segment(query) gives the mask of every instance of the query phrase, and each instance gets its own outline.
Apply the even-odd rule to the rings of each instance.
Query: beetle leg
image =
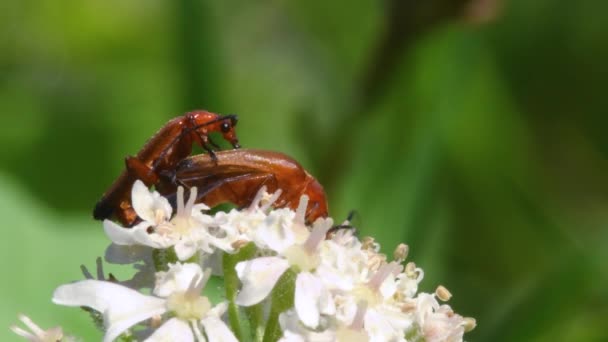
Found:
[[[129,175],[135,179],[138,179],[148,186],[158,183],[158,177],[156,173],[151,168],[135,157],[129,156],[125,158],[126,169]]]
[[[201,145],[204,150],[208,153],[216,165],[218,160],[215,152],[212,147],[217,146],[216,144],[212,142],[210,138],[206,135],[205,135],[198,133],[201,140]]]
[[[209,154],[211,158],[217,166],[218,160],[216,153],[210,148],[206,146],[205,145],[205,149]]]

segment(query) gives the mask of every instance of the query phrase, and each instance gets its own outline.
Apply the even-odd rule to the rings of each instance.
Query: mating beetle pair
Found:
[[[148,186],[155,186],[160,193],[166,196],[174,195],[178,186],[198,187],[197,203],[204,203],[211,207],[228,202],[240,206],[248,206],[263,185],[271,192],[281,189],[282,193],[275,203],[276,207],[297,208],[301,196],[305,194],[309,196],[309,205],[305,217],[307,222],[312,222],[319,217],[328,217],[327,204],[323,187],[299,163],[284,154],[269,151],[241,149],[235,131],[237,120],[236,115],[221,115],[203,111],[192,111],[169,121],[146,143],[136,156],[130,156],[125,159],[126,169],[114,182],[94,208],[93,217],[99,220],[114,217],[127,227],[136,224],[137,216],[131,204],[131,189],[135,180],[140,179]],[[214,151],[213,148],[219,148],[208,135],[216,131],[234,146],[234,150]],[[198,144],[209,153],[191,156],[193,144]]]

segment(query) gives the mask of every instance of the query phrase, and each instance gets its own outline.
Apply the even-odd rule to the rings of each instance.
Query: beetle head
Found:
[[[220,123],[220,130],[222,135],[224,139],[230,142],[235,149],[240,148],[239,142],[235,132],[235,127],[238,121],[238,117],[232,113],[231,115],[227,115],[223,116],[222,120]]]

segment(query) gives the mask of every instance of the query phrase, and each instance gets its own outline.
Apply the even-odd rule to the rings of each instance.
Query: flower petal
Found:
[[[322,290],[322,284],[315,276],[307,272],[303,272],[298,274],[296,281],[295,296],[294,302],[296,311],[303,324],[313,329],[317,327],[319,323],[320,314],[319,309],[319,302]]]
[[[284,334],[278,342],[306,342],[306,341],[305,337],[298,334],[294,333],[290,331],[284,331]]]
[[[169,264],[169,270],[166,272],[156,272],[156,285],[153,293],[160,297],[167,297],[173,293],[187,290],[195,276],[199,279],[203,279],[203,271],[198,264],[190,263],[183,264],[179,263],[174,264]]]
[[[147,246],[158,249],[168,248],[175,243],[171,238],[154,233],[148,233],[148,228],[152,226],[152,223],[147,221],[143,221],[137,225],[130,228],[124,228],[109,220],[104,220],[104,230],[106,234],[114,244],[128,246],[138,245]]]
[[[170,342],[177,341],[192,342],[194,341],[194,337],[188,323],[176,318],[171,318],[160,327],[150,336],[144,342]]]
[[[191,258],[197,251],[197,246],[196,242],[189,239],[185,239],[183,238],[174,245],[174,249],[177,257],[179,261],[185,261]]]
[[[121,226],[110,220],[107,219],[103,221],[104,230],[109,239],[114,243],[118,245],[132,245],[137,244],[137,240],[134,236],[134,231],[141,226],[144,231],[151,225],[149,222],[143,222],[133,227],[128,229]]]
[[[63,285],[57,288],[54,292],[52,301],[56,304],[70,306],[86,306],[103,313],[108,328],[104,337],[104,341],[112,341],[129,327],[153,316],[162,314],[166,311],[165,304],[165,300],[150,296],[144,295],[136,291],[114,283],[104,281],[92,280],[85,280],[74,283]]]
[[[210,342],[238,342],[238,341],[230,329],[226,325],[223,321],[218,318],[214,316],[209,316],[204,319],[200,321],[205,330],[205,334]]]
[[[295,213],[287,208],[273,210],[255,230],[255,241],[258,246],[267,247],[279,253],[281,253],[294,244],[297,243],[293,220]]]
[[[243,286],[235,301],[237,305],[245,306],[249,306],[257,304],[267,297],[274,287],[276,283],[281,276],[289,267],[287,260],[277,257],[263,257],[244,262],[239,262],[236,266],[237,275],[243,284]]]
[[[151,192],[145,184],[142,181],[138,180],[133,184],[131,200],[133,208],[139,217],[148,222],[156,222],[156,218],[155,212],[158,210],[162,210],[166,219],[170,218],[172,212],[172,208],[168,200],[155,191]]]

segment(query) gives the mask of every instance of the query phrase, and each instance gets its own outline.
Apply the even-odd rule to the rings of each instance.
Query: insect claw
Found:
[[[211,158],[216,165],[218,163],[218,159],[216,154],[212,149],[208,149],[208,152]]]

